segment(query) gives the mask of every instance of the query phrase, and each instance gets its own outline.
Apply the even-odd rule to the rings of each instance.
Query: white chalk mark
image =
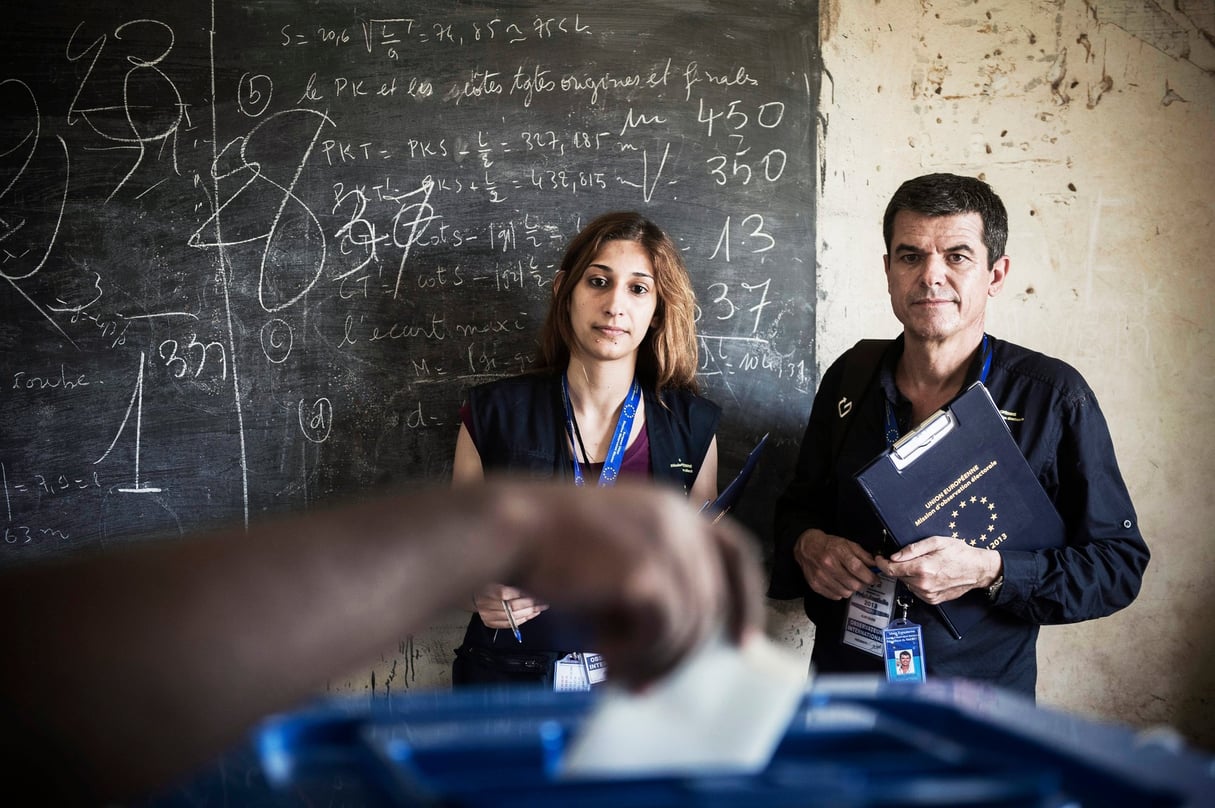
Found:
[[[223,296],[229,343],[229,359],[232,370],[232,389],[237,425],[244,525],[249,527],[250,509],[247,450],[240,390],[240,380],[236,360],[237,353],[226,252],[222,234],[219,208],[215,209],[213,215],[220,285]],[[215,3],[211,1],[211,22],[209,32],[209,58],[212,137],[212,165],[218,165],[219,156],[218,149],[219,144],[216,75],[215,42],[216,30]],[[218,172],[212,171],[213,188],[212,207],[221,199]]]
[[[144,487],[140,481],[141,433],[142,425],[142,397],[144,382],[145,353],[141,352],[137,380],[125,414],[112,442],[103,455],[94,461],[94,465],[99,464],[107,458],[125,431],[133,410],[135,414],[135,436],[134,485],[130,487],[118,487],[118,491],[124,493],[157,493],[162,490],[157,487]]]
[[[148,193],[149,193],[161,184],[167,180],[167,178],[159,181],[155,183],[140,193],[136,195],[136,200],[141,198]]]
[[[190,312],[181,311],[181,312],[172,311],[168,312],[164,312],[145,314],[124,315],[125,320],[150,319],[164,317],[186,317],[194,320],[198,320],[198,315]]]
[[[17,285],[16,281],[27,279],[38,273],[45,264],[57,240],[62,222],[70,185],[70,158],[67,145],[62,136],[56,136],[64,151],[64,178],[63,193],[53,232],[47,241],[46,250],[33,269],[21,275],[13,275],[6,272],[0,272],[0,278],[9,281],[10,285],[74,347],[79,347],[67,334],[58,323]],[[32,150],[28,157],[19,174],[24,171],[32,156]],[[34,99],[35,112],[39,115],[36,100]],[[11,182],[5,190],[5,195],[12,186]]]

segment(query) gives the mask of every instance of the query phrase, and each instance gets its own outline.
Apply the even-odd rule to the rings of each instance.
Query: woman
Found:
[[[635,212],[616,212],[597,217],[571,240],[552,285],[553,295],[541,335],[538,371],[477,386],[470,391],[456,445],[453,483],[481,481],[487,473],[508,472],[526,477],[567,479],[577,485],[611,484],[618,476],[646,477],[677,487],[699,504],[716,498],[717,457],[716,430],[721,408],[696,394],[697,345],[694,321],[695,297],[678,249],[661,229]],[[453,685],[502,682],[555,684],[559,689],[582,689],[602,678],[584,631],[563,615],[547,611],[547,605],[508,585],[495,583],[474,596],[475,609],[453,666]]]

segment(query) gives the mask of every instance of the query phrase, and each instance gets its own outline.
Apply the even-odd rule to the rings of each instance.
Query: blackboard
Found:
[[[447,483],[463,392],[474,383],[529,369],[556,262],[568,238],[598,212],[640,209],[669,231],[683,250],[698,293],[701,365],[707,394],[722,405],[721,482],[726,483],[761,434],[772,433],[768,452],[738,515],[766,534],[772,501],[789,471],[814,389],[815,207],[819,83],[815,1],[663,0],[606,3],[254,1],[99,3],[45,0],[10,18],[0,39],[0,479],[4,509],[0,564],[141,538],[163,538],[366,495],[385,487]]]

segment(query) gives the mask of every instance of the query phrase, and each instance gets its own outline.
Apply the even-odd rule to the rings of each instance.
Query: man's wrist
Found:
[[[996,600],[1004,583],[1003,566],[1003,559],[998,551],[991,550],[990,552],[995,556],[995,565],[994,575],[988,579],[985,589],[987,597],[991,602]]]

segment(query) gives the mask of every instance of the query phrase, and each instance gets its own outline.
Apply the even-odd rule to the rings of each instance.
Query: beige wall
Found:
[[[1054,2],[847,2],[824,8],[825,175],[819,221],[819,357],[832,358],[860,336],[896,333],[884,294],[880,218],[884,203],[902,179],[937,169],[985,176],[1009,207],[1011,275],[989,313],[989,332],[1058,356],[1078,367],[1095,390],[1110,423],[1121,466],[1153,554],[1141,595],[1131,607],[1109,619],[1044,630],[1040,644],[1039,702],[1141,726],[1167,722],[1214,748],[1212,696],[1215,692],[1215,598],[1212,593],[1215,454],[1212,307],[1215,303],[1215,278],[1208,259],[1215,215],[1215,52],[1208,38],[1215,29],[1215,3],[1165,3],[1058,0]]]
[[[1000,192],[1010,210],[1012,270],[1003,293],[990,308],[989,332],[1058,356],[1078,367],[1096,391],[1110,424],[1120,462],[1153,554],[1140,599],[1124,612],[1099,621],[1044,630],[1040,645],[1039,703],[1144,727],[1167,723],[1207,748],[1215,749],[1211,695],[1215,692],[1215,597],[1212,593],[1215,456],[1215,376],[1211,309],[1215,302],[1215,273],[1207,256],[1215,215],[1211,186],[1215,173],[1215,3],[1081,0],[974,2],[967,0],[823,0],[823,186],[820,190],[818,337],[822,367],[859,337],[896,334],[882,279],[880,217],[885,201],[903,179],[937,169],[982,175]],[[458,641],[466,615],[454,614],[386,653],[375,669],[332,684],[334,691],[372,693],[447,685],[450,650]],[[807,654],[813,635],[797,609],[772,604],[771,632]]]

